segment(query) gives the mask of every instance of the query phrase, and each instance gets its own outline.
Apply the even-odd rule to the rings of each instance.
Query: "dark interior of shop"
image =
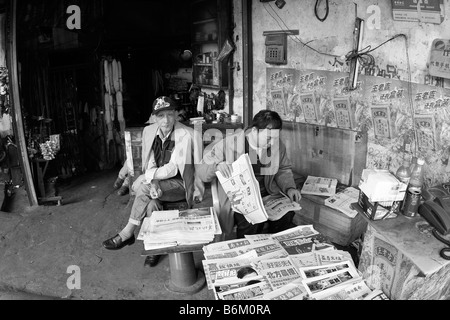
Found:
[[[17,4],[17,36],[18,58],[21,72],[20,87],[22,94],[22,107],[28,147],[35,148],[51,135],[61,134],[61,150],[58,155],[59,165],[50,165],[49,170],[61,178],[120,166],[124,159],[123,148],[120,137],[114,136],[117,145],[114,151],[106,150],[102,142],[104,131],[90,116],[94,107],[98,112],[102,103],[102,92],[100,75],[102,58],[115,59],[122,63],[123,97],[123,111],[127,127],[143,126],[150,116],[152,103],[155,98],[167,92],[161,84],[167,79],[166,75],[191,66],[191,60],[183,61],[179,54],[190,47],[189,1],[177,0],[170,1],[160,0],[145,1],[141,0],[124,1],[116,0],[100,1],[76,1],[42,0],[37,1],[19,0]],[[65,21],[70,14],[64,14],[66,7],[82,3],[82,8],[89,8],[88,12],[81,12],[81,30],[67,30]],[[119,126],[116,120],[113,125]]]

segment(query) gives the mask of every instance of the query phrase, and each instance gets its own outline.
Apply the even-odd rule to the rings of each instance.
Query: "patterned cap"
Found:
[[[155,115],[161,111],[168,110],[175,110],[177,107],[174,101],[170,98],[166,96],[162,96],[154,100],[153,106],[153,110],[152,114]]]

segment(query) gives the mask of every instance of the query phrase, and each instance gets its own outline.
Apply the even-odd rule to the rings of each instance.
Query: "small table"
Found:
[[[184,245],[173,247],[151,250],[143,250],[141,256],[160,255],[169,255],[170,273],[170,278],[166,281],[165,286],[169,291],[180,293],[195,293],[201,290],[205,283],[205,277],[202,271],[196,269],[193,254],[195,252],[202,251],[203,246],[207,245],[207,243],[203,244],[189,245]]]

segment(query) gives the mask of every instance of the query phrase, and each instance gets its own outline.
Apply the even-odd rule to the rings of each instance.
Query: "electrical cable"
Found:
[[[329,12],[329,0],[324,0],[326,1],[325,14],[323,18],[320,18],[318,14],[318,7],[320,3],[323,0],[316,0],[315,6],[314,8],[314,12],[316,17],[319,21],[323,22],[327,19]]]
[[[448,241],[441,236],[437,231],[436,229],[433,229],[432,232],[433,235],[436,239],[445,244],[449,247],[444,248],[440,250],[440,255],[443,259],[448,260],[450,260],[450,245],[450,241]]]
[[[370,45],[366,47],[358,52],[355,52],[355,50],[350,51],[347,55],[345,55],[347,62],[353,58],[357,58],[360,62],[362,68],[367,65],[375,65],[375,59],[370,53],[376,50],[387,43],[399,37],[403,37],[405,40],[405,46],[407,62],[408,86],[408,94],[410,111],[414,121],[414,110],[412,97],[410,93],[412,92],[411,73],[410,60],[409,55],[408,40],[406,34],[398,34],[385,41],[373,48],[372,49]],[[294,35],[289,35],[292,40],[301,44],[307,47],[317,53],[328,56],[336,58],[340,58],[342,56],[322,52],[308,45],[312,40],[305,43],[298,37]],[[280,17],[275,9],[269,4],[269,6],[275,14],[283,24],[287,31],[289,28],[281,17]],[[281,30],[285,30],[284,29],[279,22],[267,9],[265,3],[264,8],[267,12],[275,21],[279,26]],[[418,154],[417,153],[417,131],[415,137],[415,148],[414,155]],[[328,0],[327,2],[327,10],[328,8]]]

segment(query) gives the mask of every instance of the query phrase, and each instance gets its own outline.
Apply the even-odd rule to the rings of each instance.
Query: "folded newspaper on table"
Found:
[[[352,208],[351,204],[358,202],[359,196],[360,191],[353,187],[349,187],[344,190],[324,200],[324,204],[327,206],[340,211],[347,215],[348,217],[353,218],[357,215],[358,211]]]
[[[312,195],[325,196],[331,196],[335,194],[337,185],[337,179],[321,177],[312,176],[308,176],[301,190],[302,194]]]
[[[145,250],[149,250],[179,245],[183,245],[207,243],[213,241],[216,234],[221,234],[220,226],[214,210],[211,206],[204,208],[198,208],[185,210],[181,211],[177,210],[159,211],[154,211],[150,217],[145,218],[141,228],[137,239],[144,241]]]
[[[236,212],[243,214],[247,221],[253,224],[256,224],[264,222],[268,220],[268,215],[264,206],[258,182],[255,177],[250,159],[248,154],[244,154],[231,164],[233,170],[231,178],[226,179],[218,170],[216,173],[220,183],[232,204],[232,209]]]

